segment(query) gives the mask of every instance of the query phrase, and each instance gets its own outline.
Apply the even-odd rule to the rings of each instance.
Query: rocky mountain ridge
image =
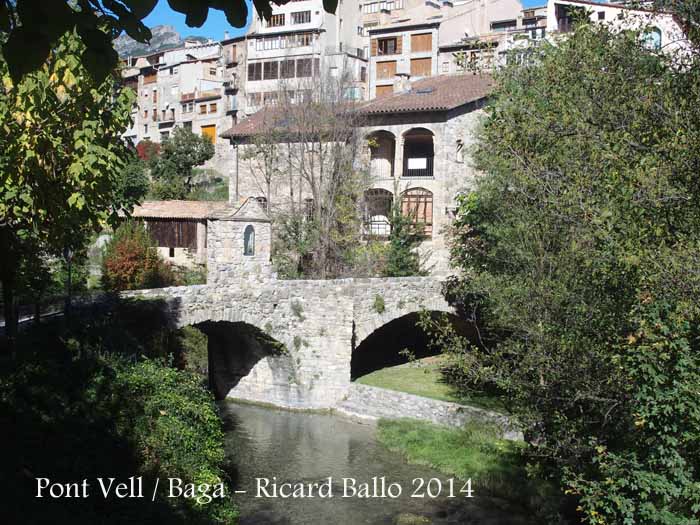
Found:
[[[174,27],[170,25],[158,25],[151,28],[152,36],[150,43],[146,44],[138,42],[124,33],[114,40],[114,46],[120,57],[137,56],[156,52],[181,46],[187,40],[196,40],[201,42],[205,42],[209,39],[199,36],[190,36],[182,37]]]

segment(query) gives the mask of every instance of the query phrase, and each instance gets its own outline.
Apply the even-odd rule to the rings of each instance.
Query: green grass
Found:
[[[539,488],[527,478],[524,461],[520,453],[523,444],[496,438],[496,430],[482,425],[459,429],[444,427],[420,421],[404,419],[404,420],[380,420],[378,427],[378,440],[390,450],[403,454],[410,463],[428,465],[448,475],[456,477],[464,481],[471,479],[475,497],[482,495],[496,496],[523,505],[529,505]]]
[[[447,363],[447,357],[441,355],[421,359],[405,364],[378,370],[357,379],[358,383],[421,396],[439,400],[460,403],[500,412],[506,412],[498,397],[475,393],[467,395],[461,395],[451,385],[446,382],[441,370]]]

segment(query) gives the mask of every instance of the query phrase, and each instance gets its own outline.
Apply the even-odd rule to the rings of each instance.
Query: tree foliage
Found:
[[[147,233],[143,224],[132,221],[125,221],[115,232],[112,238],[105,247],[102,278],[105,289],[118,291],[161,287],[174,284],[175,278],[172,270],[168,264],[160,258],[154,246],[154,242]]]
[[[398,277],[422,275],[424,273],[418,248],[423,240],[423,236],[419,230],[422,225],[415,223],[414,218],[403,214],[399,203],[393,205],[390,222],[391,230],[389,237],[389,244],[386,255],[386,262],[382,273],[386,277]]]
[[[147,43],[153,35],[143,21],[157,4],[157,0],[0,0],[0,31],[7,34],[1,53],[7,57],[9,72],[14,81],[19,81],[26,74],[40,68],[50,55],[60,38],[67,32],[75,30],[84,46],[80,58],[84,67],[98,80],[104,79],[117,66],[118,56],[111,41],[124,31],[137,42]],[[248,17],[248,9],[246,0],[167,0],[170,8],[186,16],[186,24],[191,27],[201,27],[205,22],[211,9],[223,11],[229,23],[235,27],[244,27]],[[272,10],[271,4],[285,4],[288,0],[254,0],[253,4],[260,15],[269,20]],[[323,0],[324,8],[329,12],[335,12],[338,0]]]
[[[182,127],[176,127],[168,139],[163,142],[158,156],[152,157],[151,164],[151,176],[153,180],[153,187],[152,192],[155,197],[161,199],[183,199],[191,192],[193,185],[193,168],[202,164],[213,157],[215,151],[213,143],[206,137],[197,135],[190,130]]]
[[[9,334],[12,339],[16,321],[12,316],[17,262],[35,248],[58,256],[66,249],[74,250],[80,247],[91,230],[99,229],[105,221],[116,218],[118,209],[132,206],[133,200],[122,200],[118,191],[120,175],[129,156],[129,149],[121,136],[130,123],[130,112],[134,97],[133,91],[120,89],[112,77],[96,82],[80,62],[85,48],[75,31],[61,37],[52,49],[48,59],[39,69],[25,76],[18,83],[12,80],[6,56],[0,60],[0,118],[3,128],[0,138],[0,249],[0,269]]]
[[[697,293],[700,289],[700,185],[697,175],[700,164],[700,70],[695,62],[682,69],[673,68],[673,58],[644,49],[641,34],[583,25],[556,46],[544,46],[534,66],[509,66],[498,74],[498,85],[475,151],[476,163],[486,174],[477,181],[476,192],[462,200],[453,233],[453,259],[464,271],[464,277],[448,286],[448,294],[478,327],[479,343],[466,350],[464,341],[454,341],[472,356],[464,362],[466,376],[501,387],[528,434],[528,454],[542,473],[559,481],[579,500],[582,517],[591,524],[695,524],[700,507],[700,413]]]

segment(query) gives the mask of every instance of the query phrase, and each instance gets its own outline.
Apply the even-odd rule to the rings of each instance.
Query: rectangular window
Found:
[[[280,64],[280,78],[284,79],[295,78],[295,60],[283,60]]]
[[[396,72],[397,61],[385,61],[383,62],[377,62],[377,71],[376,75],[378,79],[390,79],[394,77]]]
[[[297,35],[295,46],[298,47],[304,46],[308,46],[312,45],[313,39],[313,34],[308,32],[306,33],[301,33]]]
[[[516,29],[517,24],[517,20],[506,20],[508,21],[491,22],[491,30],[494,32],[503,32],[511,30]]]
[[[378,55],[392,55],[397,53],[397,40],[396,36],[391,38],[382,38],[378,39]]]
[[[598,20],[605,20],[605,12],[603,11],[599,11],[598,14]]]
[[[201,129],[201,135],[206,138],[209,139],[212,144],[215,143],[216,137],[216,126],[214,125],[208,125],[206,126],[202,126]]]
[[[415,34],[411,35],[411,52],[428,52],[432,51],[432,33],[426,33],[424,34]]]
[[[272,79],[276,79],[279,77],[278,73],[279,63],[276,61],[271,61],[269,62],[265,62],[263,66],[263,79],[267,80]]]
[[[310,23],[311,19],[311,11],[304,11],[300,12],[295,12],[291,13],[292,24],[299,24]]]
[[[296,75],[298,78],[311,77],[312,75],[312,62],[310,58],[306,58],[304,59],[298,59],[296,62]]]
[[[199,107],[199,114],[202,115],[206,114],[207,110],[205,109],[207,108],[206,104],[201,104]]]
[[[421,58],[419,59],[412,59],[410,62],[410,72],[412,77],[420,76],[421,77],[431,76],[432,72],[432,58]]]
[[[209,104],[209,113],[216,113],[217,111],[217,103],[213,103]]]
[[[145,124],[144,127],[144,134],[148,135],[148,124]]]
[[[262,65],[261,61],[256,63],[252,63],[248,64],[248,80],[253,81],[262,80]]]
[[[376,97],[379,97],[389,95],[393,93],[393,88],[392,84],[387,86],[377,86],[376,89]]]
[[[183,127],[186,129],[191,130],[192,128],[192,123],[191,121],[187,121],[183,123]]]
[[[268,27],[277,27],[284,26],[285,24],[285,14],[278,14],[276,15],[272,15],[270,19],[267,23]]]
[[[212,76],[216,76],[217,74],[217,69],[215,68],[209,68],[209,74]]]
[[[361,82],[365,82],[366,80],[366,74],[367,68],[363,66],[360,69],[360,80]]]
[[[146,118],[147,120],[148,116],[148,109],[145,109],[144,112],[144,118]]]

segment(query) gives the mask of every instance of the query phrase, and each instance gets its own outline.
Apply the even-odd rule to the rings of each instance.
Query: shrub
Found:
[[[106,246],[103,261],[103,285],[105,289],[115,291],[162,287],[171,285],[175,283],[175,278],[171,267],[159,257],[154,248],[154,243],[142,224],[131,221],[125,221],[116,231],[113,237]]]

